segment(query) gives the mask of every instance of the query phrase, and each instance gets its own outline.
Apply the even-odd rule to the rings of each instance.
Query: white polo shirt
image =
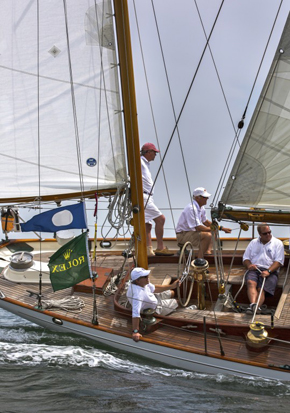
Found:
[[[126,294],[128,299],[132,306],[132,318],[139,318],[142,311],[147,308],[151,308],[156,309],[158,301],[155,295],[154,296],[155,287],[152,283],[146,284],[144,288],[131,282],[129,286]]]
[[[141,166],[142,178],[143,188],[143,192],[150,193],[153,195],[153,191],[151,192],[153,186],[153,182],[150,169],[150,162],[143,156],[141,156]]]
[[[272,236],[271,240],[267,244],[263,244],[260,239],[260,237],[251,241],[247,247],[243,256],[243,261],[250,260],[252,264],[267,268],[269,268],[275,261],[280,263],[282,266],[284,263],[284,247],[282,241]]]
[[[178,221],[176,229],[176,233],[179,233],[183,231],[196,231],[196,227],[203,224],[207,219],[206,216],[206,212],[204,206],[200,207],[197,202],[193,199],[192,203],[188,204],[183,211]]]

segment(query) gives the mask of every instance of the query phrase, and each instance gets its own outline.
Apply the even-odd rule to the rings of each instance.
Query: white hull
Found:
[[[213,374],[228,374],[247,377],[262,377],[266,379],[272,379],[284,381],[289,381],[289,373],[267,369],[221,359],[178,350],[170,347],[162,346],[145,341],[141,341],[136,343],[130,338],[109,333],[100,327],[89,327],[57,318],[62,321],[62,325],[56,324],[54,317],[35,310],[26,308],[0,299],[0,307],[10,312],[31,322],[51,330],[66,333],[71,333],[83,336],[87,338],[119,350],[132,353],[156,361],[160,363],[164,363],[177,368],[200,373]]]

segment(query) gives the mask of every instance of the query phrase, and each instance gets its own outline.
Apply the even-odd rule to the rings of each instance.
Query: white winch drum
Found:
[[[33,264],[34,263],[33,258],[33,254],[29,252],[25,251],[18,251],[20,252],[16,252],[11,256],[10,261],[10,267],[14,269],[26,269],[30,268]]]

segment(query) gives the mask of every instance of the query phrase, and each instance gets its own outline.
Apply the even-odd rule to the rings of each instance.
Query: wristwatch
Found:
[[[140,332],[139,331],[138,329],[135,329],[131,332],[136,333]]]
[[[272,271],[268,269],[269,274],[273,273],[272,272]]]

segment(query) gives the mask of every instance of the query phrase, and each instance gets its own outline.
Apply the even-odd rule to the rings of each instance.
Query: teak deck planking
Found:
[[[265,366],[272,365],[290,364],[290,353],[287,345],[280,343],[271,344],[264,350],[260,352],[253,351],[246,346],[244,337],[221,335],[221,342],[226,358],[237,361],[242,360],[246,363],[252,363]],[[200,331],[190,331],[166,325],[161,323],[158,329],[145,336],[144,339],[153,342],[203,354],[205,350],[204,334]],[[131,337],[131,318],[116,312],[114,308],[113,296],[96,295],[97,309],[99,324],[109,332],[120,333]],[[80,313],[76,314],[54,308],[50,312],[88,323],[91,323],[93,311],[93,303],[92,294],[80,292],[74,292],[71,288],[53,293],[51,286],[43,285],[42,290],[43,300],[60,299],[73,294],[84,300],[85,306]],[[7,280],[1,274],[0,281],[0,289],[8,298],[24,303],[33,307],[37,305],[36,297],[30,297],[27,290],[38,293],[38,284],[16,284]],[[151,281],[156,284],[162,284],[165,278],[176,276],[178,264],[174,263],[170,264],[153,263],[150,267],[152,271],[151,276]],[[230,322],[234,324],[249,323],[252,317],[245,314],[227,313],[216,313],[217,323]],[[275,319],[275,326],[290,326],[290,298],[288,294],[284,299],[283,308],[279,308],[279,318]],[[217,333],[207,333],[207,356],[222,357],[220,353],[220,344]],[[96,264],[112,268],[116,274],[122,263],[123,257],[105,256],[98,256]],[[194,325],[194,321],[203,318],[204,312],[180,309],[171,316],[188,318],[190,324]],[[242,268],[229,278],[229,282],[234,283],[241,279],[244,269]],[[269,317],[260,315],[255,318],[269,325]],[[215,277],[215,270],[211,267],[209,278],[212,282]],[[212,312],[207,311],[207,318],[213,317]],[[128,259],[127,268],[132,265],[132,261]],[[280,285],[283,281],[283,275],[281,274]]]

